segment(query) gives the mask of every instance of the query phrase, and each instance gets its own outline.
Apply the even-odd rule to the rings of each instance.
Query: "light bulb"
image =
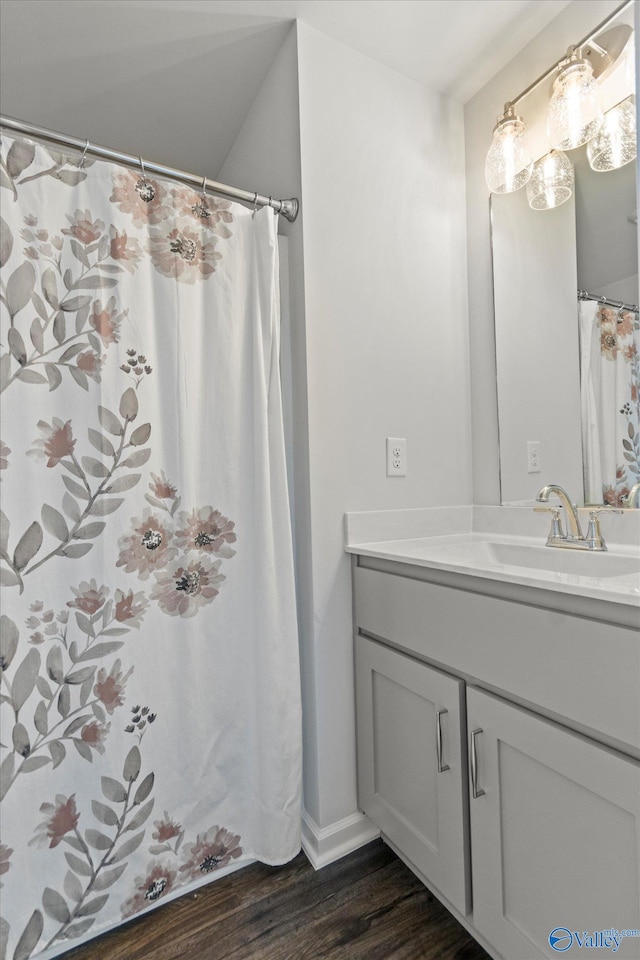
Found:
[[[602,127],[599,132],[587,145],[587,154],[590,166],[595,172],[605,172],[620,168],[635,159],[637,152],[635,96],[630,96],[605,114]]]
[[[514,107],[510,104],[506,104],[504,114],[498,121],[494,129],[492,142],[488,152],[485,164],[485,178],[490,192],[499,194],[513,192],[525,185],[531,176],[532,158],[525,132],[525,124],[521,117],[515,115]]]
[[[578,147],[592,139],[600,128],[603,118],[598,89],[591,65],[588,61],[578,59],[574,53],[567,63],[561,69],[553,85],[553,93],[549,106],[547,118],[547,133],[552,147],[561,150],[568,150]]]
[[[572,163],[566,155],[559,151],[553,150],[535,163],[530,180],[527,184],[527,196],[530,207],[535,210],[545,210],[555,208],[568,200],[572,196],[574,181],[574,172]]]

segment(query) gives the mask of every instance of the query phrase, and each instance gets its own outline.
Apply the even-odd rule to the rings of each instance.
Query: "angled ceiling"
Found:
[[[185,170],[216,176],[295,17],[319,30],[423,84],[464,103],[570,1],[566,0],[1,0],[0,11],[2,32],[1,69],[2,113]]]

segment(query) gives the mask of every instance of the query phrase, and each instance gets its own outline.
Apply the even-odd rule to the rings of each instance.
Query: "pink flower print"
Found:
[[[196,841],[192,846],[186,848],[184,853],[185,861],[180,867],[180,871],[185,873],[188,880],[194,880],[209,872],[224,867],[233,859],[239,858],[243,851],[239,844],[240,836],[232,834],[228,830],[216,826],[202,835],[198,834]]]
[[[90,581],[82,581],[78,587],[71,587],[71,591],[75,594],[75,599],[67,602],[67,607],[75,607],[90,616],[96,613],[104,604],[107,598],[109,592],[109,588],[103,585],[98,588],[95,578]]]
[[[126,595],[121,589],[116,589],[114,599],[115,603],[114,612],[115,620],[120,623],[127,623],[129,627],[139,628],[145,613],[149,605],[143,592],[134,593],[131,589]]]
[[[105,750],[104,742],[109,734],[111,723],[100,723],[94,720],[83,726],[80,732],[81,739],[100,754],[104,754]]]
[[[0,440],[0,470],[6,470],[9,465],[8,457],[12,450],[4,443]]]
[[[164,843],[182,834],[183,830],[182,826],[171,819],[167,811],[164,811],[163,819],[158,821],[154,821],[155,830],[152,835],[153,839],[160,843]]]
[[[101,370],[105,359],[93,351],[89,350],[81,353],[75,358],[77,367],[99,384],[100,380]]]
[[[608,360],[615,360],[618,349],[618,342],[616,324],[618,312],[608,307],[602,306],[598,311],[596,315],[597,322],[601,329],[600,343],[602,355]]]
[[[179,281],[191,284],[208,277],[215,272],[215,261],[221,259],[222,255],[216,251],[217,237],[205,239],[202,229],[186,221],[172,221],[173,225],[169,231],[156,229],[150,232],[147,248],[156,269],[163,275]]]
[[[76,809],[75,794],[68,797],[58,794],[55,804],[45,802],[40,807],[40,811],[48,816],[36,829],[34,836],[28,845],[48,846],[52,848],[56,847],[67,833],[75,831],[80,815]]]
[[[165,523],[147,508],[144,512],[142,518],[132,518],[132,531],[119,539],[120,553],[116,566],[124,567],[127,573],[136,572],[141,580],[146,580],[151,572],[162,568],[177,555],[177,550],[173,543],[172,531]]]
[[[95,695],[105,708],[108,714],[112,715],[115,709],[123,705],[124,701],[123,697],[127,680],[133,671],[132,667],[124,676],[121,670],[121,660],[116,660],[107,675],[106,668],[100,668],[97,675],[97,681],[93,689]]]
[[[24,250],[24,254],[31,259],[36,260],[41,256],[50,259],[53,255],[53,250],[52,243],[55,243],[55,238],[49,243],[49,235],[47,230],[38,230],[34,231],[23,228],[20,232],[21,237],[29,244]]]
[[[226,557],[231,557],[236,553],[227,545],[236,541],[236,535],[233,531],[235,524],[220,512],[209,506],[205,506],[188,514],[182,511],[177,518],[176,541],[180,548],[189,552],[216,554]]]
[[[72,435],[71,421],[64,422],[55,416],[50,424],[40,420],[37,426],[43,436],[33,442],[33,449],[28,451],[28,455],[41,462],[46,462],[46,467],[54,467],[64,458],[72,455],[76,441]]]
[[[73,237],[84,245],[89,245],[100,239],[106,225],[100,220],[93,220],[89,210],[82,211],[78,209],[73,216],[66,215],[71,225],[69,228],[63,228],[62,233]]]
[[[618,351],[616,346],[618,346],[616,332],[611,328],[603,328],[601,332],[600,342],[602,355],[608,360],[615,360]]]
[[[157,181],[150,178],[146,179],[155,192],[154,197],[147,202],[143,200],[136,188],[140,178],[140,174],[134,171],[123,170],[113,177],[114,187],[110,200],[118,205],[120,211],[131,216],[134,224],[139,227],[149,224],[157,224],[166,219],[171,211],[164,203],[165,193]]]
[[[634,315],[629,311],[621,311],[617,319],[616,325],[618,338],[627,337],[632,335],[634,326]]]
[[[111,258],[119,262],[126,270],[132,274],[134,273],[143,255],[143,251],[138,240],[134,237],[129,237],[126,231],[119,232],[115,227],[111,226],[109,231],[110,241],[110,254]]]
[[[617,310],[611,308],[606,306],[601,306],[597,312],[596,319],[599,326],[614,326],[617,318]]]
[[[107,347],[111,344],[119,342],[120,336],[120,327],[122,320],[128,315],[128,309],[119,314],[116,305],[115,297],[111,297],[104,307],[101,301],[94,301],[89,319],[89,323],[100,337],[104,346]]]
[[[603,502],[612,507],[626,507],[626,498],[629,493],[629,489],[628,485],[623,485],[625,486],[614,488],[613,486],[603,487]]]
[[[170,568],[155,573],[156,583],[150,597],[157,601],[162,611],[171,616],[191,617],[196,615],[201,607],[212,601],[219,594],[218,585],[226,578],[218,572],[222,561],[218,560],[211,564],[204,558],[187,561],[183,559],[174,562]]]
[[[159,478],[155,473],[151,474],[153,483],[148,484],[153,496],[160,500],[167,499],[175,500],[177,497],[177,488],[168,482],[163,470]]]
[[[171,194],[176,215],[181,218],[194,221],[222,238],[229,238],[232,234],[225,224],[232,223],[231,202],[207,195],[203,196],[188,188],[179,187],[171,190]]]
[[[154,862],[150,862],[146,875],[135,878],[136,890],[135,894],[122,904],[122,914],[125,918],[140,912],[171,891],[175,883],[177,875],[176,869],[169,864]]]

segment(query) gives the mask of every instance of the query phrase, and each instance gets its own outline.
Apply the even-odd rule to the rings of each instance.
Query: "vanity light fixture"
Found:
[[[571,197],[574,185],[574,172],[573,165],[565,153],[554,149],[534,164],[531,177],[526,186],[527,195],[529,206],[535,210],[547,210],[559,206]]]
[[[591,63],[586,59],[578,57],[575,48],[569,48],[566,61],[560,69],[553,85],[553,92],[547,113],[547,132],[551,146],[562,151],[574,149],[590,141],[599,131],[603,122],[603,115],[598,88]]]
[[[603,32],[610,24],[633,4],[636,0],[625,0],[588,35],[569,48],[566,55],[547,70],[507,104],[493,131],[493,139],[485,161],[485,178],[491,193],[510,193],[529,183],[533,171],[532,155],[526,139],[524,119],[516,114],[516,105],[546,81],[555,76],[547,120],[547,130],[552,151],[540,160],[539,178],[544,181],[545,162],[554,151],[561,156],[563,150],[572,150],[596,138],[603,126],[604,120],[599,94],[599,82],[611,73],[624,52],[626,60],[633,50],[632,27],[627,24],[619,24]],[[529,199],[541,196],[540,191],[532,184]],[[557,196],[574,187],[566,181]],[[625,111],[616,123],[630,123]],[[536,209],[549,209],[551,205],[541,200]],[[620,146],[619,155],[626,155]],[[615,169],[603,166],[599,169]],[[556,174],[560,178],[560,166]]]
[[[605,114],[603,124],[599,132],[587,145],[587,155],[590,166],[595,172],[605,172],[617,169],[634,160],[637,153],[635,97],[632,95],[610,110]]]
[[[493,139],[485,161],[485,176],[488,188],[493,193],[503,194],[516,191],[526,184],[531,176],[533,160],[526,136],[524,120],[516,115],[514,105],[506,102],[503,115],[499,117],[493,132]]]

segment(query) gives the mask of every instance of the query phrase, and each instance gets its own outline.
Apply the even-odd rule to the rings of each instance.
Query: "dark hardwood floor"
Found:
[[[280,867],[253,865],[160,907],[155,911],[64,955],[64,960],[256,960],[462,960],[491,960],[485,952],[382,841],[376,841],[315,873],[303,853],[290,863]]]

